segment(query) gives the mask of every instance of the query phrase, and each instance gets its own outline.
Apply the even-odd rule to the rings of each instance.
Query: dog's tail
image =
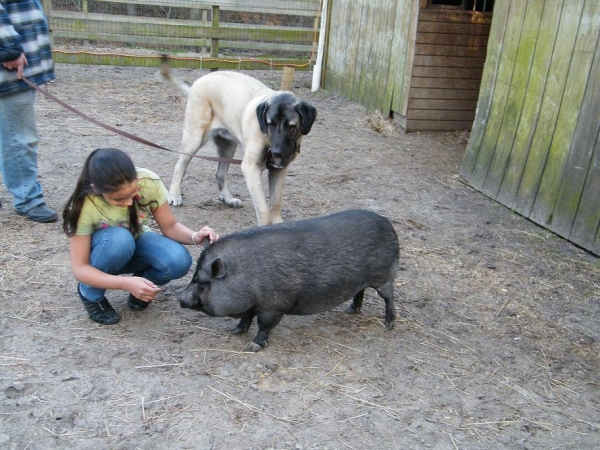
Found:
[[[183,96],[187,97],[190,90],[190,86],[182,80],[173,77],[171,74],[168,58],[169,59],[167,55],[162,55],[160,70],[156,73],[158,79],[169,82],[175,86],[180,92]]]

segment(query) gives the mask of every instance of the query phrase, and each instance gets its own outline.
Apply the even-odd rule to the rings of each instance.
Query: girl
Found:
[[[191,267],[192,261],[190,254],[182,244],[200,245],[207,238],[211,244],[219,237],[211,228],[206,226],[195,232],[177,221],[167,202],[167,190],[158,176],[149,170],[135,167],[129,156],[120,150],[112,148],[100,148],[93,151],[87,158],[75,188],[63,211],[63,230],[70,239],[70,254],[72,271],[79,282],[78,293],[91,320],[106,325],[117,323],[120,317],[104,296],[106,289],[121,289],[129,292],[128,307],[134,311],[144,311],[160,290],[159,286],[186,275]],[[163,235],[151,231],[146,224],[153,217]],[[134,274],[128,278],[120,274]]]

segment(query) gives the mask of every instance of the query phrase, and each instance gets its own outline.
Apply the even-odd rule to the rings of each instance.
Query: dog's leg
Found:
[[[207,101],[201,101],[202,96],[198,94],[190,97],[196,100],[192,101],[189,97],[186,107],[183,130],[182,141],[182,153],[174,169],[171,185],[168,196],[168,203],[173,206],[178,206],[182,205],[182,194],[181,187],[183,178],[188,165],[192,158],[208,139],[213,116],[212,109]]]
[[[228,172],[230,164],[223,162],[219,162],[216,174],[216,177],[220,193],[219,200],[231,207],[237,208],[242,206],[241,200],[233,197],[229,189],[228,182]],[[217,147],[219,158],[233,159],[238,144],[226,130],[215,130],[213,137],[215,143]]]
[[[270,216],[272,224],[283,222],[281,215],[281,209],[282,195],[284,182],[288,167],[280,169],[270,170],[268,172],[270,203]]]
[[[244,177],[253,202],[254,207],[257,217],[258,225],[267,225],[271,224],[269,211],[261,181],[262,170],[264,170],[264,166],[261,166],[261,162],[248,158],[248,155],[255,154],[260,154],[260,150],[254,149],[248,146],[245,150],[245,156],[241,165],[241,170]]]
[[[181,206],[183,202],[182,199],[182,192],[181,188],[183,177],[192,158],[203,144],[203,139],[204,133],[189,131],[184,128],[182,152],[174,169],[170,189],[168,195],[168,199],[169,205],[176,206]]]

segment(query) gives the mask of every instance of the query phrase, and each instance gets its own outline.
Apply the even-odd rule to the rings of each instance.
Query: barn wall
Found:
[[[487,45],[492,15],[488,13],[482,13],[457,9],[443,9],[431,7],[419,10],[416,40],[408,100],[408,106],[405,113],[393,110],[405,116],[405,131],[426,130],[430,131],[471,130],[475,114],[482,74],[486,56]]]
[[[599,141],[600,125],[600,2],[589,0],[504,0],[496,2],[487,56],[473,129],[461,169],[461,174],[468,183],[485,194],[539,224],[595,253],[600,255],[600,145]]]
[[[363,105],[371,111],[378,110],[387,115],[392,109],[404,112],[408,99],[408,82],[411,70],[419,0],[331,0],[324,72],[324,86],[327,90],[338,93]]]

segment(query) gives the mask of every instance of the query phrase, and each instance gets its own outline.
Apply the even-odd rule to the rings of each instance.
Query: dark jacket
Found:
[[[22,75],[37,85],[48,83],[55,78],[54,69],[50,45],[50,39],[46,17],[40,0],[0,0],[0,62],[10,61],[19,57],[21,52],[25,53],[28,63]],[[18,79],[15,71],[6,69],[0,63],[0,96],[32,89],[23,81]]]

